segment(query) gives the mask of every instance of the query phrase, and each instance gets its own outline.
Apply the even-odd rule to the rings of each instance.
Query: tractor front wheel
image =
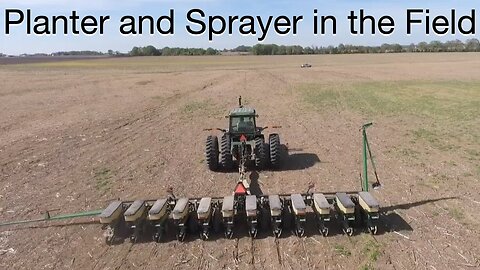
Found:
[[[218,169],[218,164],[219,150],[218,139],[217,137],[213,135],[209,135],[207,138],[206,143],[206,152],[205,150],[206,161],[207,165],[210,170],[214,171]]]

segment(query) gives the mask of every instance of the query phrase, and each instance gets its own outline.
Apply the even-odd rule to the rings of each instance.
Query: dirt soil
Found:
[[[237,179],[237,172],[221,173],[208,171],[204,159],[205,128],[226,126],[224,115],[235,106],[239,95],[260,114],[258,121],[261,125],[282,125],[278,132],[290,151],[282,170],[253,172],[251,176],[258,194],[303,193],[312,182],[318,192],[359,190],[361,133],[359,127],[372,119],[375,124],[368,131],[383,189],[371,192],[380,202],[384,212],[379,235],[361,233],[349,238],[333,227],[331,236],[324,238],[312,229],[302,239],[289,234],[277,240],[268,233],[252,241],[246,234],[229,241],[220,236],[206,242],[192,236],[183,243],[172,241],[158,244],[149,241],[132,245],[128,241],[114,246],[105,245],[100,224],[89,218],[0,228],[0,269],[353,269],[480,269],[480,187],[480,90],[479,86],[480,54],[446,54],[428,54],[252,57],[248,56],[130,58],[85,60],[0,66],[0,221],[39,218],[46,209],[58,214],[105,208],[110,200],[155,199],[165,197],[170,186],[176,196],[197,197],[230,195]],[[395,89],[375,92],[377,98],[392,92],[388,98],[402,96],[404,82],[415,95],[431,94],[425,102],[439,102],[419,111],[395,109],[401,100],[382,107],[373,100],[355,105],[358,98],[349,98],[352,92],[343,92],[344,87],[364,85],[367,92],[372,84],[400,86]],[[317,88],[335,92],[334,104],[315,105],[309,99]],[[450,110],[462,113],[458,121],[449,116]],[[366,107],[383,109],[373,113],[363,111]],[[459,103],[447,103],[458,96],[465,98]],[[313,68],[303,69],[299,65],[310,62]],[[460,104],[474,104],[465,110]],[[457,88],[466,90],[457,95]]]

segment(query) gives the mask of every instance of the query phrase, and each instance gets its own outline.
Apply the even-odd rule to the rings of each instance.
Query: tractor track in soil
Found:
[[[251,259],[249,263],[253,266],[253,269],[255,269],[255,251],[256,253],[255,245],[255,241],[253,238],[250,240],[251,244],[250,249]]]
[[[278,238],[275,238],[274,242],[275,244],[276,253],[278,262],[280,266],[283,266],[283,263],[281,254],[280,247],[279,243]]]

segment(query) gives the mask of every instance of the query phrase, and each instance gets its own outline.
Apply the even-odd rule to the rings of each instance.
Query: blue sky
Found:
[[[127,52],[134,46],[153,45],[157,47],[171,46],[192,47],[213,47],[218,49],[231,48],[241,45],[255,45],[259,36],[243,36],[238,33],[239,22],[233,24],[233,35],[224,34],[216,37],[209,43],[207,33],[201,36],[193,36],[187,33],[185,27],[190,24],[186,19],[187,10],[200,7],[208,16],[215,15],[261,16],[265,20],[270,16],[286,15],[290,17],[303,14],[304,18],[299,24],[299,33],[295,35],[278,36],[271,27],[264,43],[273,43],[289,45],[296,44],[304,46],[320,46],[337,45],[341,43],[360,45],[379,45],[383,43],[394,43],[407,44],[423,41],[460,39],[465,40],[475,36],[464,36],[460,34],[439,36],[432,34],[427,36],[424,29],[418,26],[412,35],[406,36],[406,9],[411,8],[430,9],[430,15],[450,15],[450,10],[455,9],[458,17],[470,13],[471,8],[477,10],[476,25],[479,32],[480,1],[476,0],[422,0],[273,0],[245,0],[241,1],[227,0],[98,0],[94,1],[54,0],[0,0],[0,53],[14,54],[71,50],[93,50],[106,51],[110,49]],[[70,15],[72,10],[76,10],[80,16],[93,15],[97,17],[101,15],[110,15],[111,19],[106,25],[106,33],[102,36],[68,35],[44,36],[26,35],[25,24],[12,28],[10,36],[5,35],[5,8],[32,9],[32,15]],[[157,17],[167,14],[172,7],[175,11],[175,34],[171,36],[150,35],[122,36],[118,31],[120,18],[125,15],[149,15]],[[357,11],[364,8],[367,14],[374,15],[377,19],[383,15],[391,15],[395,20],[395,31],[391,36],[375,35],[354,36],[350,34],[347,16],[351,10]],[[313,9],[318,9],[318,15],[334,15],[337,19],[337,35],[313,35]]]

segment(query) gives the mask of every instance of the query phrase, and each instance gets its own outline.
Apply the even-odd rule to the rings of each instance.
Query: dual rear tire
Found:
[[[255,164],[258,169],[263,169],[269,166],[274,169],[278,169],[281,164],[281,147],[280,136],[277,134],[270,134],[268,143],[265,143],[264,137],[259,137],[255,139]]]
[[[217,136],[211,135],[207,136],[206,145],[205,156],[207,165],[210,170],[214,171],[218,170],[219,147],[218,140]]]
[[[281,159],[281,149],[280,136],[277,134],[270,134],[269,137],[269,148],[270,164],[272,168],[278,169],[280,165]]]
[[[234,164],[231,149],[231,145],[230,136],[227,134],[222,134],[220,148],[219,150],[219,144],[217,136],[211,135],[207,136],[206,144],[205,157],[208,168],[213,171],[217,171],[220,164],[223,169],[228,170],[232,169]],[[281,149],[280,138],[278,134],[270,134],[268,143],[265,143],[265,139],[262,137],[257,137],[255,140],[255,167],[260,170],[264,169],[269,165],[275,169],[279,168],[281,156]]]
[[[267,150],[267,146],[264,141],[264,137],[257,137],[255,140],[255,164],[256,168],[260,170],[264,169],[267,165],[269,161],[269,156]]]
[[[220,150],[219,147],[218,137],[213,135],[209,135],[206,140],[205,157],[207,165],[210,170],[215,171],[220,170],[219,165],[226,170],[233,168],[233,160],[230,148],[231,144],[230,143],[230,138],[228,134],[224,134],[221,138]]]
[[[233,167],[233,160],[231,150],[231,145],[230,138],[229,134],[224,133],[221,139],[221,151],[220,149],[221,155],[220,162],[223,169],[227,170],[231,170]]]

